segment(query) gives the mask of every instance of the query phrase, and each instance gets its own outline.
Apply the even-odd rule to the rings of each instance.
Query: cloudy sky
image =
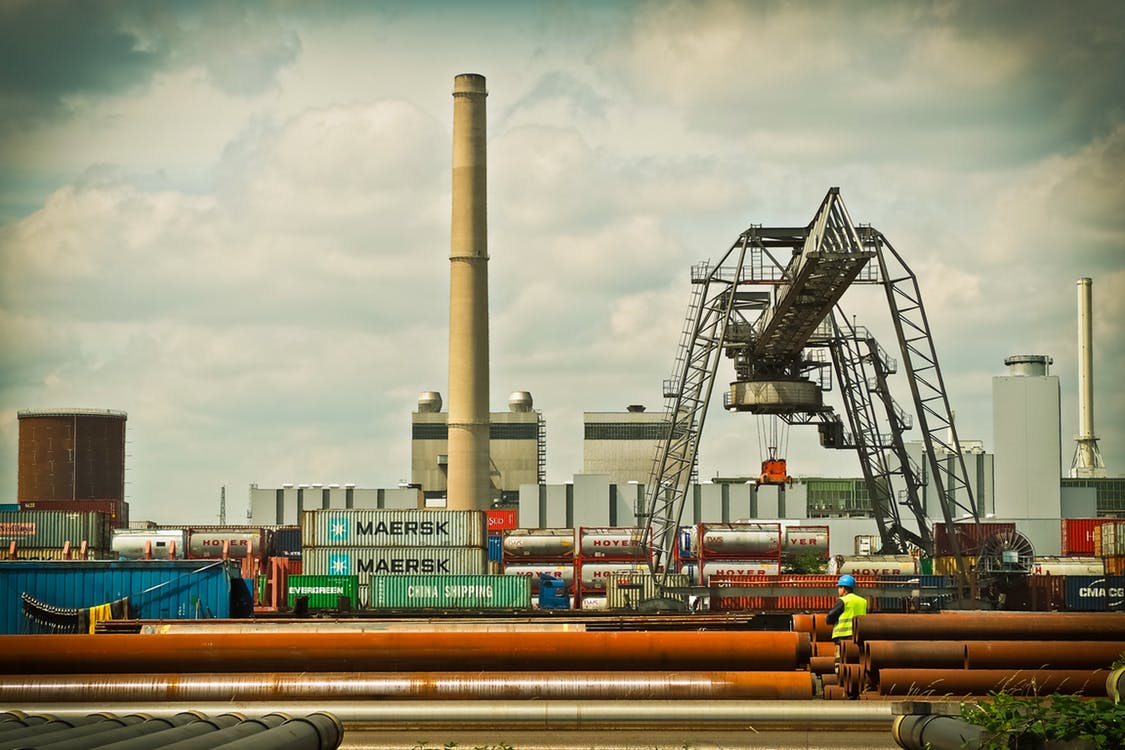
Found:
[[[721,255],[748,225],[805,225],[830,186],[838,186],[853,219],[880,228],[918,275],[961,437],[992,443],[992,382],[1011,353],[1050,354],[1061,383],[1064,468],[1068,468],[1077,426],[1076,279],[1094,278],[1096,430],[1112,474],[1125,469],[1125,3],[1108,2],[389,2],[359,3],[0,0],[0,498],[16,498],[17,410],[58,407],[117,409],[128,412],[127,494],[134,519],[213,522],[224,484],[231,516],[242,512],[249,483],[340,482],[383,488],[409,478],[410,416],[421,390],[447,391],[451,96],[454,75],[477,72],[488,80],[491,407],[504,411],[511,390],[529,390],[548,425],[548,482],[563,482],[581,470],[582,411],[619,411],[632,402],[662,409],[661,381],[670,375],[690,292],[689,266]],[[711,410],[699,460],[703,477],[755,473],[768,424],[715,407]],[[792,430],[785,449],[793,474],[858,476],[855,456],[822,451],[812,430]],[[880,289],[851,290],[843,303],[875,331],[887,330]]]

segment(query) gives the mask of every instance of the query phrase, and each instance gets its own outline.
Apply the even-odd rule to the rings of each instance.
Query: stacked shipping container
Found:
[[[650,573],[649,559],[650,549],[648,528],[643,530],[632,527],[579,527],[578,534],[577,578],[579,582],[578,598],[581,609],[604,609],[607,605],[607,579],[643,575]]]
[[[79,512],[21,510],[0,512],[0,556],[10,559],[58,560],[79,557],[84,553],[88,559],[105,559],[111,556],[111,537],[112,529],[110,515],[100,512]]]
[[[680,572],[687,574],[693,583],[708,585],[712,575],[744,577],[780,575],[782,542],[781,525],[775,522],[743,522],[730,524],[704,523],[681,530],[679,550],[680,556]]]
[[[575,592],[575,535],[573,529],[511,529],[505,531],[502,546],[502,567],[505,575],[521,575],[529,578],[533,606],[538,606],[539,580],[542,574],[564,581],[568,592]]]

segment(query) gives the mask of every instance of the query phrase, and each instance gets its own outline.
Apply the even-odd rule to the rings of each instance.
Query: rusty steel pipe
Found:
[[[806,664],[812,651],[808,634],[788,632],[648,632],[385,632],[302,634],[274,633],[133,635],[129,634],[81,635],[4,635],[0,652],[0,674],[67,674],[80,668],[87,672],[196,672],[281,671],[395,671],[442,670],[452,664],[461,669],[616,669],[769,670],[792,669]]]
[[[963,641],[1006,640],[1078,640],[1125,641],[1125,613],[1028,613],[983,611],[972,613],[967,612],[934,614],[870,614],[857,617],[853,625],[855,640],[959,640]]]
[[[1087,669],[1108,668],[1125,650],[1125,642],[1115,641],[1047,641],[991,642],[966,642],[966,668],[971,669],[1030,668],[1063,669]]]
[[[886,668],[905,667],[962,669],[966,666],[965,643],[958,641],[867,641],[862,644],[868,668],[874,672]]]
[[[1045,695],[1053,692],[1098,697],[1106,696],[1106,680],[1109,670],[1049,670],[1021,669],[959,670],[947,669],[895,669],[882,669],[879,674],[878,691],[880,695],[899,695],[956,696],[973,695],[982,696],[994,691],[1002,691],[1016,695]]]
[[[812,698],[812,678],[806,671],[691,672],[524,672],[290,673],[81,675],[31,675],[6,677],[0,684],[0,704],[81,701],[222,701],[381,699],[508,700],[541,699],[774,699],[795,700]]]
[[[836,667],[835,658],[832,656],[813,656],[809,662],[809,670],[816,674],[825,674],[835,672]]]

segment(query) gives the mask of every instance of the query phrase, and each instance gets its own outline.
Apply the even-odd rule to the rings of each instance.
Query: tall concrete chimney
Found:
[[[1079,433],[1076,437],[1076,448],[1070,473],[1072,477],[1079,478],[1106,477],[1106,471],[1094,431],[1093,408],[1092,335],[1092,279],[1081,278],[1077,281],[1078,295],[1078,309]]]
[[[491,507],[489,464],[489,365],[486,184],[486,78],[475,73],[455,76],[453,94],[452,198],[449,349],[447,503],[448,509],[481,510]]]

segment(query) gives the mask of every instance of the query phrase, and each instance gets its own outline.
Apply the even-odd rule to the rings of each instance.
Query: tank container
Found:
[[[517,559],[521,558],[546,560],[571,559],[575,554],[575,533],[573,529],[555,528],[557,529],[517,529],[505,531],[503,545],[504,559]]]
[[[1099,557],[1065,557],[1044,556],[1033,558],[1030,574],[1036,575],[1069,576],[1073,575],[1084,576],[1100,576],[1105,574],[1105,564],[1103,559]]]
[[[337,509],[307,511],[302,513],[302,547],[469,547],[486,548],[486,519],[483,511],[467,510],[409,510]]]
[[[359,605],[358,588],[358,577],[354,575],[302,575],[288,575],[288,605],[292,610],[298,597],[304,596],[308,598],[307,604],[309,608],[322,609],[335,609],[339,607],[339,597],[346,596],[353,607]]]
[[[118,558],[132,560],[145,559],[146,547],[152,559],[185,559],[187,531],[180,529],[153,529],[151,530],[115,530],[112,539],[112,550]]]
[[[578,567],[578,573],[580,584],[580,593],[592,593],[605,594],[607,578],[625,574],[649,573],[648,564],[625,561],[598,561],[590,562],[582,561]]]
[[[262,528],[232,527],[228,528],[216,527],[189,527],[187,531],[187,539],[188,557],[192,559],[222,559],[225,545],[227,552],[227,557],[234,559],[242,559],[248,557],[262,558],[266,553],[268,542],[267,531]]]
[[[30,550],[62,548],[68,541],[73,549],[85,541],[89,550],[105,552],[111,548],[112,528],[109,514],[97,512],[29,511],[21,510],[14,512],[0,512],[0,548],[8,549],[12,541],[16,542],[17,548]]]
[[[1125,611],[1125,576],[1094,576],[1067,576],[1065,586],[1065,606],[1068,611]]]
[[[583,595],[578,602],[578,606],[581,610],[598,611],[607,609],[608,605],[607,600],[605,596],[591,595]]]
[[[531,585],[527,576],[509,575],[479,575],[387,576],[380,575],[369,578],[370,593],[367,607],[374,609],[403,609],[416,608],[439,609],[528,609],[531,604]]]
[[[616,528],[610,527],[583,527],[578,530],[579,553],[583,559],[623,560],[646,560],[649,555],[649,545],[650,533],[648,529],[640,529],[633,527]]]
[[[702,523],[699,527],[697,556],[701,558],[730,559],[740,558],[751,559],[769,559],[779,557],[781,548],[781,531],[779,523],[751,523],[721,524]]]
[[[918,559],[910,555],[861,555],[843,559],[838,565],[837,573],[841,575],[848,574],[855,576],[883,576],[913,574],[918,574]],[[939,573],[935,566],[934,573]]]
[[[790,558],[805,555],[814,555],[818,557],[827,558],[829,554],[829,527],[825,525],[803,525],[799,526],[786,526],[782,532],[782,556]]]
[[[538,592],[540,576],[546,575],[565,582],[568,587],[573,587],[575,578],[574,573],[575,569],[573,564],[561,564],[553,562],[515,562],[505,561],[503,565],[503,571],[505,575],[520,575],[530,578],[533,594]]]
[[[302,572],[311,575],[358,575],[361,585],[369,583],[369,579],[375,575],[485,575],[489,571],[486,550],[482,547],[306,547],[302,553]]]

